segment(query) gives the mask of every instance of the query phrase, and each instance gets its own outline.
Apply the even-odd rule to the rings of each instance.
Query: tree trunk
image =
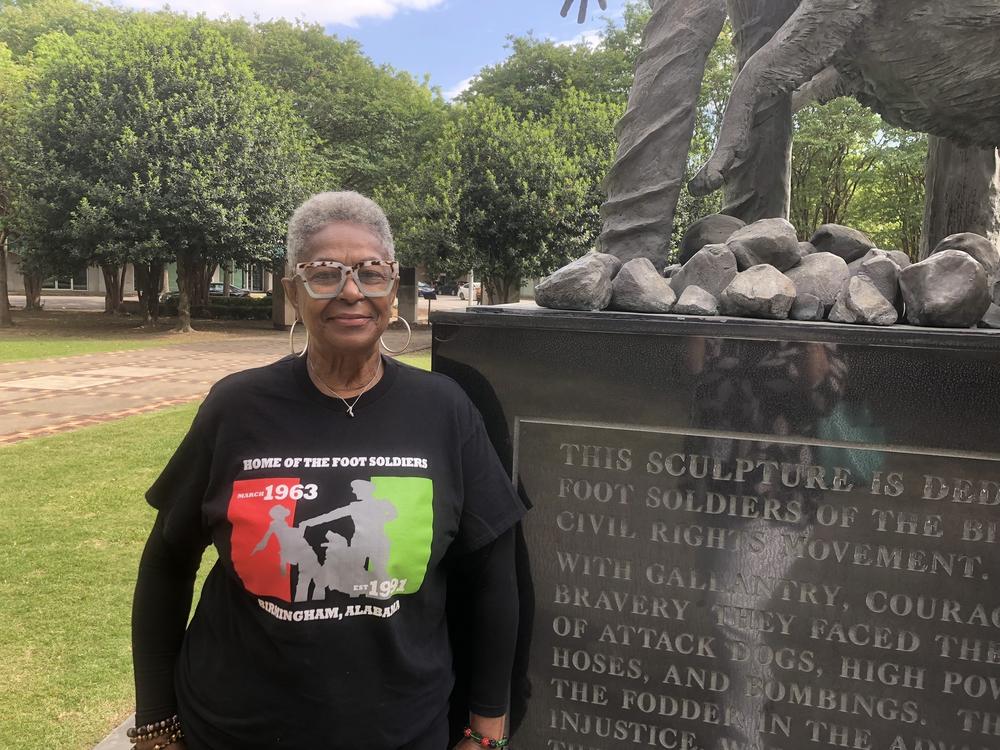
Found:
[[[159,296],[161,292],[163,269],[163,263],[158,261],[147,263],[134,263],[136,289],[139,297],[140,307],[144,314],[144,324],[157,323],[159,315]]]
[[[7,239],[7,234],[6,230],[0,230],[0,327],[8,327],[13,326],[13,321],[10,306],[8,286],[7,259],[6,247]]]
[[[191,302],[204,280],[203,266],[185,253],[179,253],[177,257],[177,277],[179,290],[178,313],[178,321],[175,331],[186,333],[194,330],[191,325]]]
[[[926,175],[925,213],[920,245],[919,258],[924,260],[944,237],[961,232],[971,232],[983,235],[995,244],[1000,244],[1000,160],[997,149],[959,146],[952,141],[930,135]]]
[[[202,276],[201,283],[201,287],[199,290],[199,304],[206,305],[210,304],[209,286],[219,264],[209,264],[199,260],[197,264],[201,271]]]
[[[104,264],[101,268],[105,286],[105,314],[118,314],[121,310],[122,295],[121,286],[119,278],[119,266],[116,265]]]
[[[484,279],[484,284],[486,296],[486,304],[505,304],[516,301],[515,297],[520,285],[519,280],[508,277],[488,277]],[[470,293],[474,296],[474,290]]]
[[[157,323],[159,319],[159,315],[160,295],[163,290],[164,272],[164,263],[161,261],[154,261],[149,264],[149,274],[148,291],[151,293],[147,300],[146,309],[146,317],[153,323]]]
[[[41,296],[41,289],[43,278],[40,272],[32,271],[23,274],[26,301],[25,304],[25,311],[38,311],[42,309]]]
[[[226,263],[224,267],[223,284],[223,297],[226,298],[230,297],[230,287],[232,279],[233,270],[232,267],[232,263]]]
[[[120,273],[119,282],[119,288],[118,307],[120,311],[123,306],[124,298],[124,294],[127,272],[129,262],[127,256],[123,260]]]

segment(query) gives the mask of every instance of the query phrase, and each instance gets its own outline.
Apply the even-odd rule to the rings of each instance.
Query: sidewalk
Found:
[[[0,446],[39,436],[59,433],[201,399],[216,381],[233,372],[270,363],[288,354],[288,336],[280,331],[263,331],[258,333],[169,345],[160,348],[0,363]],[[422,328],[415,331],[407,352],[426,350],[431,344],[430,328]],[[405,332],[391,331],[386,334],[386,341],[393,348],[398,348],[405,342]]]

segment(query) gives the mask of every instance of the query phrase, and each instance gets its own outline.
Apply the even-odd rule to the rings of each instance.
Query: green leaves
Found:
[[[301,136],[301,124],[289,105],[255,80],[247,58],[209,23],[175,16],[122,13],[113,21],[69,36],[59,33],[42,36],[34,50],[35,71],[27,123],[34,140],[34,166],[29,193],[39,212],[30,234],[55,265],[61,255],[85,263],[122,263],[126,258],[169,259],[175,252],[190,252],[211,263],[270,259],[282,244],[286,217],[308,189],[313,143]]]
[[[579,166],[561,145],[550,123],[530,117],[518,121],[513,112],[487,97],[477,97],[463,111],[451,129],[454,144],[448,169],[455,175],[457,217],[455,221],[456,246],[461,247],[465,268],[472,267],[485,278],[488,293],[493,301],[506,301],[519,287],[522,279],[547,273],[580,251],[582,228],[578,223],[585,192]]]
[[[797,114],[792,169],[792,220],[804,238],[823,223],[842,223],[862,229],[881,247],[916,254],[923,216],[924,186],[923,177],[927,151],[926,136],[890,127],[876,114],[851,98],[839,98],[823,106],[811,105]]]
[[[23,111],[26,104],[26,86],[28,78],[28,70],[14,60],[10,50],[0,42],[0,135],[0,177],[0,237],[5,237],[16,225],[18,185],[20,174],[17,161],[19,151],[24,141],[23,118]]]
[[[363,55],[358,44],[327,35],[321,26],[280,20],[250,26],[244,21],[220,22],[217,27],[247,53],[257,79],[286,96],[317,141],[327,176],[326,185],[371,194],[418,166],[427,146],[438,137],[447,118],[447,107],[441,96],[409,75],[374,63]]]

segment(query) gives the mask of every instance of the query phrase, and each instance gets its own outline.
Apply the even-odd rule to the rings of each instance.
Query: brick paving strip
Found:
[[[157,348],[0,363],[0,447],[32,438],[56,434],[202,399],[215,382],[230,373],[270,363],[288,354],[288,336],[280,331],[262,331],[255,334],[199,341],[196,334],[192,341]],[[432,343],[429,328],[415,330],[408,352],[427,350]],[[392,348],[399,348],[405,340],[405,332],[390,331],[385,339]]]

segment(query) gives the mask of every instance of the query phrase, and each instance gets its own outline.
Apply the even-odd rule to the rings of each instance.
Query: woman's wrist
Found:
[[[135,750],[163,750],[167,748],[182,746],[184,736],[178,715],[174,715],[168,718],[127,729],[127,735]]]
[[[470,717],[470,723],[465,733],[467,744],[473,743],[484,747],[501,748],[506,747],[507,743],[505,732],[506,716],[492,717],[483,716],[473,713]]]

